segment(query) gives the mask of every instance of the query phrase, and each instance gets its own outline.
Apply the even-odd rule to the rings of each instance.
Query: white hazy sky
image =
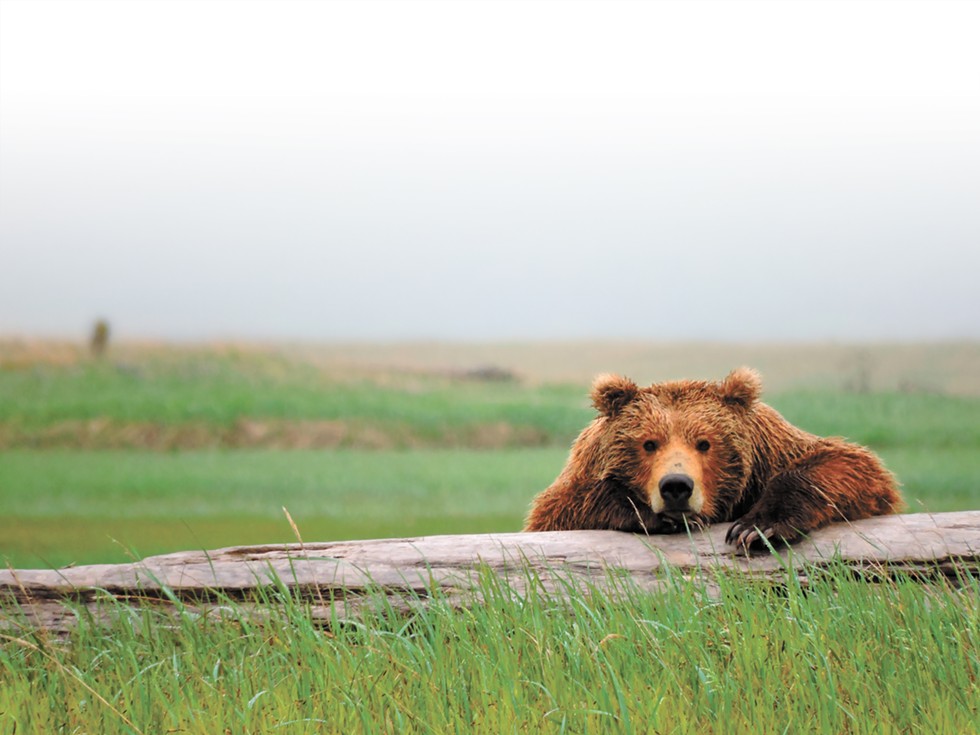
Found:
[[[936,339],[980,336],[980,2],[329,2],[0,0],[0,334],[84,335],[95,317],[108,316],[118,335],[175,338],[243,337],[325,339],[523,339],[593,337],[669,339]]]

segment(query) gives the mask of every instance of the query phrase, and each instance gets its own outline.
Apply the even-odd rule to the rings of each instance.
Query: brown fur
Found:
[[[641,388],[626,378],[606,375],[597,377],[591,395],[599,416],[578,436],[564,469],[552,485],[535,498],[525,526],[526,531],[606,529],[663,534],[714,522],[733,521],[727,541],[740,545],[759,544],[764,539],[794,541],[806,533],[834,521],[853,520],[898,511],[902,502],[893,477],[870,450],[838,438],[821,438],[798,429],[759,399],[761,380],[756,372],[743,368],[732,372],[722,382],[674,381]]]

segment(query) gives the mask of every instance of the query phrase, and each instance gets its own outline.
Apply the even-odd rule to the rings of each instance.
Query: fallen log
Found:
[[[479,575],[491,572],[519,594],[532,583],[548,591],[567,589],[569,582],[584,582],[601,588],[626,574],[640,589],[655,591],[664,585],[667,567],[686,575],[710,575],[720,570],[736,570],[754,577],[784,581],[787,574],[805,575],[826,564],[843,564],[858,573],[878,576],[899,573],[954,579],[967,575],[980,576],[980,511],[899,515],[833,525],[818,531],[795,546],[745,555],[724,543],[725,523],[686,535],[648,536],[605,531],[488,534],[237,547],[208,551],[186,551],[151,557],[135,563],[83,566],[51,570],[0,570],[0,627],[35,627],[64,632],[84,613],[97,620],[118,614],[120,607],[149,605],[198,613],[227,609],[229,602],[261,609],[254,601],[265,592],[286,590],[309,606],[310,614],[325,621],[356,614],[364,603],[376,604],[378,593],[398,610],[421,605],[435,593],[451,600],[463,600],[477,591]]]

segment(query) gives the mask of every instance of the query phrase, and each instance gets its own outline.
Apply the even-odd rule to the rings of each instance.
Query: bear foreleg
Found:
[[[733,523],[726,536],[727,543],[743,547],[777,541],[792,543],[811,531],[836,521],[849,521],[898,511],[901,502],[893,477],[870,452],[861,447],[838,440],[824,440],[812,451],[769,480],[758,500],[744,515]]]

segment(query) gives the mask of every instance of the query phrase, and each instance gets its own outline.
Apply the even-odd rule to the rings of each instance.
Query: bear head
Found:
[[[762,384],[758,373],[744,367],[731,373],[722,381],[673,381],[642,388],[627,378],[604,374],[595,380],[591,396],[599,415],[597,420],[600,445],[595,456],[600,481],[613,484],[644,502],[663,520],[665,530],[682,530],[686,523],[701,524],[724,518],[739,500],[747,485],[752,463],[751,415],[759,399]]]

